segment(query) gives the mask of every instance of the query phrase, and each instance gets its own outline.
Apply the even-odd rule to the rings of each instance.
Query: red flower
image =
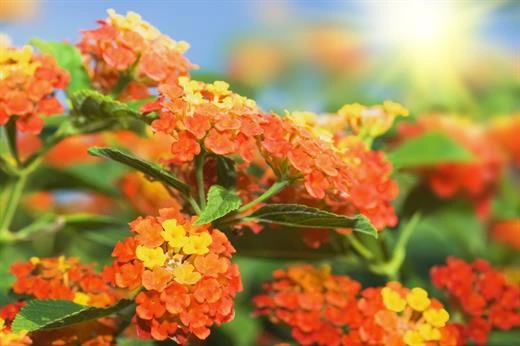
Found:
[[[486,344],[488,335],[494,327],[505,331],[520,326],[520,288],[516,285],[508,283],[502,273],[492,268],[489,263],[483,260],[477,260],[472,263],[467,263],[459,259],[449,257],[446,266],[438,266],[431,269],[432,282],[439,288],[444,290],[454,304],[465,316],[466,323],[458,326],[466,341],[471,340],[479,345]]]

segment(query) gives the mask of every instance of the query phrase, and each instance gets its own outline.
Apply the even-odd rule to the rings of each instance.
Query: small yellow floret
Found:
[[[164,230],[161,233],[162,238],[167,241],[170,247],[175,248],[180,248],[185,245],[188,239],[186,235],[186,230],[182,225],[178,225],[176,219],[166,220],[166,221],[162,222],[162,226]]]
[[[430,299],[428,298],[428,294],[424,289],[420,288],[413,288],[407,296],[406,299],[409,306],[413,309],[417,311],[421,312],[427,309],[430,305]]]
[[[423,314],[424,317],[427,322],[433,326],[439,328],[444,327],[449,319],[449,315],[447,311],[444,309],[427,309]]]
[[[136,257],[143,262],[143,265],[148,268],[152,269],[156,266],[163,266],[166,259],[166,256],[163,251],[160,247],[154,248],[149,248],[142,245],[138,245],[136,249]]]
[[[77,304],[84,305],[88,305],[90,298],[87,294],[80,292],[76,292],[74,296],[73,302]]]
[[[174,279],[177,283],[182,284],[186,284],[190,285],[194,284],[200,280],[201,276],[199,272],[194,271],[194,266],[188,263],[184,263],[177,266],[173,269],[173,273]]]
[[[211,245],[212,241],[211,235],[207,232],[203,232],[197,235],[193,235],[189,236],[187,243],[184,245],[183,250],[185,254],[192,254],[203,255],[209,252],[209,246]]]
[[[390,287],[385,287],[381,290],[381,294],[383,298],[383,302],[386,308],[390,310],[395,312],[399,312],[403,311],[406,306],[406,301],[400,296],[398,292],[393,291]]]
[[[423,346],[424,344],[424,340],[421,335],[418,331],[412,331],[410,330],[405,333],[404,337],[404,341],[406,345],[411,346]]]

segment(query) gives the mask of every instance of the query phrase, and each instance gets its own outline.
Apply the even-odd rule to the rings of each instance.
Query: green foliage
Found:
[[[199,218],[195,224],[206,224],[218,219],[239,208],[241,204],[241,200],[234,191],[230,190],[218,185],[214,185],[210,187],[207,197],[206,207],[202,211]]]
[[[90,79],[83,65],[80,53],[76,47],[70,43],[45,41],[37,38],[34,38],[29,41],[33,46],[37,47],[41,52],[52,55],[56,60],[59,66],[67,70],[71,77],[67,90],[68,94],[81,89],[87,89],[91,88]]]
[[[230,240],[237,251],[238,256],[261,258],[268,258],[280,260],[284,259],[305,260],[314,260],[329,259],[345,255],[349,253],[349,246],[346,238],[342,235],[332,230],[322,229],[321,231],[328,234],[329,240],[316,249],[311,248],[303,240],[302,228],[298,228],[283,226],[274,227],[264,227],[260,233],[255,234],[248,229],[243,235],[237,236],[229,236]]]
[[[424,134],[418,137],[407,140],[390,153],[388,157],[396,170],[406,168],[412,168],[422,166],[434,165],[444,163],[463,162],[467,162],[471,161],[473,157],[471,153],[452,139],[441,133],[432,131]]]
[[[269,204],[260,208],[251,214],[248,218],[254,220],[266,223],[273,223],[292,227],[315,228],[351,228],[356,232],[365,233],[377,238],[377,231],[367,218],[360,214],[353,217],[349,217],[302,205],[294,204]]]
[[[111,97],[103,95],[98,92],[93,90],[84,89],[75,92],[70,96],[70,100],[73,106],[75,121],[80,123],[85,122],[90,122],[94,119],[105,119],[121,120],[132,117],[141,118],[141,114],[130,105],[117,101]]]
[[[71,325],[111,315],[132,304],[132,301],[124,300],[108,308],[98,308],[79,305],[70,301],[62,300],[30,300],[20,311],[13,322],[12,327],[13,331],[17,332],[22,330],[30,332],[40,330],[62,328]]]
[[[219,155],[215,157],[217,170],[217,183],[227,189],[236,187],[236,173],[235,162],[231,159],[227,158],[227,157]]]
[[[184,193],[189,193],[189,186],[179,180],[173,175],[156,164],[136,157],[113,148],[104,148],[94,147],[89,149],[89,154],[96,156],[101,156],[116,161],[143,173],[148,176],[158,180]]]

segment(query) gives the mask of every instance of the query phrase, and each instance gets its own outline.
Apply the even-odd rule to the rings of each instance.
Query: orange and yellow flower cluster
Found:
[[[84,31],[78,47],[83,55],[86,67],[95,86],[105,92],[110,92],[117,88],[118,83],[121,78],[131,82],[122,90],[117,90],[118,96],[124,99],[140,99],[150,96],[148,88],[170,81],[175,82],[178,76],[187,75],[189,70],[195,68],[182,54],[189,48],[189,44],[183,41],[178,42],[163,34],[156,28],[141,18],[137,13],[129,12],[124,17],[113,10],[108,10],[108,19],[99,21],[101,27],[96,29]]]
[[[432,268],[431,277],[434,285],[446,292],[453,304],[453,308],[458,310],[464,315],[465,323],[456,325],[462,335],[464,344],[471,341],[484,346],[487,342],[489,333],[495,328],[502,330],[508,330],[520,326],[520,287],[514,283],[509,283],[501,272],[491,267],[489,263],[483,260],[477,260],[472,263],[468,263],[456,258],[450,257],[445,265]]]
[[[234,316],[234,295],[243,288],[238,267],[230,262],[231,256],[235,251],[225,235],[218,230],[195,224],[196,218],[190,219],[183,216],[173,209],[162,209],[158,217],[139,218],[131,223],[131,229],[136,235],[116,244],[113,254],[115,258],[113,265],[105,269],[104,275],[117,287],[129,290],[140,290],[136,297],[136,323],[140,337],[149,337],[159,340],[171,339],[181,344],[186,343],[191,335],[204,340],[210,333],[209,327],[228,321]]]
[[[268,315],[272,322],[285,324],[291,328],[294,339],[301,345],[325,345],[329,346],[340,345],[406,345],[410,346],[433,345],[457,345],[457,330],[447,325],[449,314],[437,300],[429,298],[427,292],[420,288],[406,289],[396,282],[388,283],[384,288],[368,288],[362,291],[360,283],[346,276],[336,276],[331,274],[329,268],[325,267],[318,269],[310,265],[301,265],[282,270],[277,270],[274,274],[274,281],[264,284],[264,293],[255,297],[256,315]]]
[[[24,346],[32,344],[32,340],[28,337],[26,332],[22,331],[16,333],[11,330],[11,326],[13,321],[18,313],[25,304],[24,302],[16,302],[14,303],[8,304],[0,308],[0,346]]]
[[[67,258],[60,256],[61,257],[41,258],[33,257],[27,262],[20,262],[16,263],[11,266],[11,272],[17,278],[12,288],[15,293],[27,295],[39,299],[58,299],[71,300],[79,304],[98,307],[103,307],[111,305],[115,303],[117,299],[117,295],[104,280],[101,275],[95,272],[91,265],[81,264],[77,258]]]
[[[4,125],[12,118],[16,120],[16,126],[18,130],[35,134],[39,133],[43,127],[44,123],[41,117],[43,115],[47,116],[62,113],[64,109],[54,93],[59,89],[63,89],[67,86],[69,78],[68,72],[58,66],[52,56],[35,54],[28,45],[22,48],[4,47],[0,46],[0,125]]]

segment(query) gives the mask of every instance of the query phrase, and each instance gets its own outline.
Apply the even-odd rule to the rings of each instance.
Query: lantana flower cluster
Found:
[[[441,198],[451,198],[457,196],[464,197],[472,201],[475,206],[478,215],[485,218],[489,216],[491,201],[493,195],[498,185],[504,162],[499,148],[486,132],[485,129],[471,122],[467,119],[451,116],[428,115],[418,118],[417,123],[402,123],[399,127],[399,136],[404,139],[417,136],[427,131],[438,131],[448,136],[468,150],[473,156],[472,161],[465,163],[445,163],[430,167],[425,167],[420,170],[434,193]]]
[[[127,238],[116,245],[113,254],[115,260],[112,266],[105,268],[105,277],[112,282],[114,286],[131,291],[140,290],[135,299],[137,305],[135,320],[138,330],[138,335],[159,340],[171,339],[184,345],[193,334],[200,339],[205,339],[210,333],[209,327],[229,321],[234,315],[234,307],[233,298],[242,288],[238,267],[230,262],[231,256],[235,251],[223,232],[204,225],[195,225],[196,218],[191,219],[183,216],[173,209],[162,209],[158,217],[139,218],[131,223],[131,229],[135,236]]]
[[[115,303],[117,299],[117,294],[105,281],[100,274],[96,273],[91,265],[81,264],[78,258],[61,256],[59,257],[41,258],[33,257],[27,262],[17,262],[11,266],[11,273],[17,278],[12,288],[15,293],[27,295],[39,299],[58,299],[71,300],[79,304],[98,307],[103,307],[111,305]]]
[[[0,346],[22,346],[31,345],[32,341],[27,335],[27,331],[14,332],[10,329],[13,321],[18,313],[25,304],[24,302],[14,302],[6,305],[0,308]]]
[[[254,298],[256,314],[268,316],[272,322],[287,325],[291,330],[293,338],[301,345],[408,345],[412,346],[427,345],[457,345],[457,331],[447,325],[449,315],[440,302],[429,298],[427,292],[420,288],[407,289],[394,281],[381,288],[367,288],[362,291],[360,283],[346,276],[333,276],[328,267],[316,268],[310,265],[300,265],[274,271],[274,281],[263,284],[264,292]]]
[[[431,269],[431,278],[434,285],[446,292],[455,309],[459,310],[464,315],[465,323],[456,325],[465,343],[472,341],[479,345],[485,345],[492,329],[508,330],[520,326],[520,287],[507,281],[504,275],[499,271],[495,269],[487,262],[483,260],[476,260],[472,263],[468,263],[462,260],[451,257],[444,266],[437,266]]]
[[[170,134],[175,140],[171,148],[172,155],[171,160],[175,163],[191,162],[202,150],[220,155],[239,155],[245,162],[250,162],[259,154],[279,177],[283,176],[302,181],[309,194],[315,198],[323,198],[328,193],[348,193],[349,174],[348,169],[341,159],[333,146],[316,138],[310,133],[287,118],[281,118],[275,114],[264,114],[260,112],[253,101],[231,92],[227,83],[221,82],[207,84],[180,77],[178,85],[162,85],[159,90],[161,96],[155,101],[144,106],[142,110],[146,112],[156,111],[159,118],[151,124],[155,130]]]
[[[110,9],[108,18],[99,22],[100,28],[84,31],[78,47],[83,55],[86,67],[95,86],[105,92],[110,92],[117,88],[121,78],[126,78],[128,83],[124,90],[116,90],[122,99],[141,99],[150,96],[148,88],[153,87],[168,81],[176,81],[178,76],[187,75],[189,70],[196,67],[182,55],[189,47],[189,43],[182,41],[176,41],[163,34],[156,28],[142,19],[140,15],[134,12],[128,12],[126,16],[121,15]]]
[[[67,71],[59,67],[52,56],[35,54],[30,46],[24,46],[23,48],[5,47],[0,46],[0,125],[4,125],[12,118],[16,120],[16,126],[19,131],[39,134],[44,124],[41,117],[61,113],[65,110],[55,94],[57,90],[66,88],[70,76]]]

